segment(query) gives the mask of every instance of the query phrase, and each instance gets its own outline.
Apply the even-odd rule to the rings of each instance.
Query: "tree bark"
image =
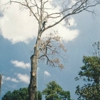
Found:
[[[38,64],[39,52],[39,48],[38,50],[39,46],[39,43],[42,32],[41,30],[40,32],[41,28],[39,28],[38,34],[36,42],[34,49],[34,54],[30,57],[31,61],[31,67],[30,78],[30,82],[28,90],[29,90],[29,100],[35,100],[36,98],[37,84],[37,70]]]
[[[36,45],[34,48],[34,54],[30,57],[31,61],[31,67],[30,78],[29,91],[29,100],[35,100],[36,93],[37,89],[37,73],[38,61],[38,57],[39,53]]]
[[[35,97],[37,89],[37,74],[36,76],[37,72],[37,56],[36,55],[32,55],[30,59],[31,59],[31,70],[30,75],[31,75],[30,79],[29,90],[29,100],[35,100]]]

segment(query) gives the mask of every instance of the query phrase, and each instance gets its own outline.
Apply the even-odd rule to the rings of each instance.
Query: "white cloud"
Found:
[[[67,41],[71,41],[77,37],[79,33],[79,31],[77,30],[70,29],[66,27],[63,26],[62,23],[57,25],[54,27],[53,27],[51,31],[55,30],[58,31],[59,35],[63,40],[67,42]],[[47,30],[47,33],[50,33],[50,30]]]
[[[19,10],[19,6],[14,4],[11,5],[5,8],[8,8],[4,10],[4,17],[2,17],[0,18],[1,22],[1,32],[3,33],[1,33],[3,37],[7,39],[13,43],[22,42],[28,43],[30,40],[31,39],[35,38],[37,36],[38,24],[34,17],[33,16],[29,16],[29,11],[24,9],[23,11]],[[48,33],[52,32],[52,30],[58,30],[60,36],[66,41],[71,41],[78,36],[79,32],[76,28],[76,30],[72,30],[67,27],[64,26],[65,22],[63,20],[62,23],[59,24],[51,29],[49,29],[49,30],[45,32]],[[54,23],[54,22],[59,19],[53,20],[51,20],[51,19],[47,21],[47,25]],[[75,25],[76,24],[74,19],[71,19],[70,22],[71,26]],[[60,8],[58,5],[57,8],[53,10],[53,13],[54,12],[58,12]],[[53,8],[51,7],[53,6],[49,3],[47,3],[47,7]],[[52,13],[52,9],[47,11],[48,13]],[[7,0],[1,0],[2,2],[3,4],[4,2],[5,1],[9,1]],[[52,3],[52,0],[51,1]]]
[[[25,69],[30,68],[30,64],[28,63],[24,63],[22,60],[21,62],[16,60],[11,60],[11,63],[14,64],[15,67],[19,67]]]
[[[3,80],[10,81],[18,83],[19,81],[15,78],[14,78],[3,76]]]
[[[17,76],[18,77],[20,81],[27,83],[31,82],[30,81],[30,79],[28,75],[26,74],[22,74],[18,73]]]
[[[46,76],[50,76],[50,73],[48,71],[44,71],[44,73]]]
[[[71,17],[68,21],[69,21],[69,27],[78,25],[75,23],[75,19]]]
[[[13,43],[22,42],[28,43],[30,39],[34,39],[32,38],[36,37],[37,30],[38,26],[37,28],[37,23],[32,16],[30,18],[29,13],[29,11],[27,10],[20,11],[19,8],[19,6],[14,4],[10,5],[7,9],[5,9],[4,13],[4,17],[1,17],[0,21],[1,20],[0,24],[1,22],[1,29],[3,37],[9,40]]]

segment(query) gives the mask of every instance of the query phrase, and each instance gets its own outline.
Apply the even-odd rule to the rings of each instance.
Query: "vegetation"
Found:
[[[2,99],[3,100],[28,100],[28,89],[26,88],[21,88],[18,90],[14,90],[13,92],[9,91],[6,93]]]
[[[100,59],[99,54],[100,46],[95,43],[95,46],[97,46],[97,51],[95,48],[95,56],[85,56],[83,57],[83,61],[84,65],[81,67],[81,71],[79,71],[78,75],[79,76],[74,79],[77,81],[79,81],[81,79],[86,83],[82,85],[84,86],[82,86],[78,85],[75,92],[78,96],[77,100],[100,100]],[[42,100],[42,95],[45,95],[45,99],[48,100],[72,100],[70,94],[70,92],[68,91],[63,90],[55,81],[51,81],[53,82],[49,82],[46,86],[46,87],[42,92],[38,91],[35,95],[35,100]],[[13,92],[9,91],[3,96],[2,100],[29,100],[28,88],[21,88],[18,90],[14,90]]]
[[[2,97],[2,100],[29,100],[28,89],[29,88],[21,88],[18,90],[14,90],[13,92],[9,91]],[[42,95],[40,91],[37,92],[38,96],[36,94],[36,96],[35,100],[42,100]]]
[[[43,90],[43,92],[38,91],[36,94],[39,94],[34,97],[36,97],[35,100],[42,100],[42,95],[45,95],[46,100],[71,100],[70,97],[70,92],[69,91],[65,91],[54,81],[51,82],[47,84],[47,88]],[[18,90],[14,90],[13,92],[9,91],[3,96],[2,100],[29,100],[28,89],[29,88],[21,88]]]
[[[74,92],[78,95],[78,99],[76,100],[100,100],[100,58],[96,56],[89,57],[85,56],[84,55],[83,60],[84,66],[81,67],[81,71],[78,73],[78,77],[76,77],[76,79],[77,81],[81,79],[86,83],[82,86],[78,85],[76,88],[76,92]],[[42,95],[45,95],[45,99],[48,100],[71,100],[70,93],[69,91],[65,91],[54,81],[52,81],[47,84],[45,89],[44,89],[42,93],[39,91],[35,94],[39,94],[35,96],[35,100],[42,100]],[[14,90],[13,92],[9,91],[3,96],[2,100],[29,100],[28,88],[21,88],[18,90]]]
[[[47,64],[50,63],[50,65],[56,66],[54,65],[57,64],[58,64],[58,67],[63,68],[63,65],[59,63],[59,59],[53,59],[55,60],[50,59],[49,55],[48,54],[51,49],[52,52],[58,53],[55,50],[59,49],[57,48],[52,50],[53,45],[51,45],[50,40],[52,38],[48,38],[48,40],[43,44],[39,44],[43,42],[42,37],[42,36],[46,30],[47,30],[53,27],[61,22],[61,21],[66,20],[67,20],[66,23],[68,23],[69,18],[73,15],[77,14],[83,11],[86,11],[91,12],[93,11],[89,11],[88,7],[89,8],[95,6],[100,2],[96,0],[75,0],[74,2],[69,0],[60,4],[63,4],[61,9],[57,11],[56,10],[54,6],[48,7],[48,2],[49,4],[51,0],[19,0],[21,1],[15,0],[10,0],[9,4],[15,3],[16,4],[20,4],[18,5],[22,8],[20,9],[24,9],[24,8],[29,10],[30,14],[31,15],[37,20],[38,26],[38,33],[35,34],[37,34],[36,43],[35,43],[33,55],[31,57],[31,71],[29,89],[29,100],[33,100],[35,99],[35,95],[37,90],[37,75],[38,59],[46,57],[44,58],[47,60]],[[50,26],[50,24],[46,26],[45,25],[46,22],[50,20],[54,20],[52,24]],[[50,9],[50,13],[49,14],[48,9]],[[51,54],[54,55],[53,53]],[[34,32],[34,29],[33,30]]]
[[[51,82],[47,84],[47,88],[43,91],[43,93],[45,96],[46,100],[71,100],[70,97],[70,92],[69,91],[65,91],[54,81]]]
[[[85,83],[87,84],[85,84],[81,87],[78,85],[76,88],[76,93],[79,97],[78,100],[100,100],[100,58],[96,56],[88,57],[84,56],[83,59],[84,66],[81,67],[81,70],[78,75],[80,76],[75,79],[77,80],[82,79],[87,82]]]

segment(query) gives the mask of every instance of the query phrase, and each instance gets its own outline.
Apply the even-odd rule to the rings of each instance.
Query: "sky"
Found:
[[[18,5],[11,4],[13,5],[7,5],[5,6],[3,12],[1,8],[0,17],[0,72],[3,76],[2,85],[2,91],[1,95],[3,96],[7,91],[13,91],[13,90],[28,86],[30,79],[30,66],[31,68],[30,62],[30,58],[33,53],[33,50],[36,39],[38,27],[38,23],[37,22],[33,17],[29,15],[29,11],[25,10],[21,11]],[[96,14],[94,15],[88,12],[83,12],[79,14],[70,17],[69,20],[70,25],[68,24],[64,21],[53,28],[45,32],[45,34],[49,33],[55,30],[59,32],[59,36],[61,36],[65,46],[67,50],[66,54],[66,58],[63,63],[64,63],[64,69],[54,68],[55,67],[46,66],[45,62],[43,62],[39,61],[38,66],[38,72],[37,70],[38,76],[38,90],[42,91],[46,86],[46,84],[54,80],[55,81],[65,90],[69,90],[71,94],[72,99],[77,100],[77,96],[75,94],[75,87],[78,85],[82,85],[83,83],[82,81],[76,82],[74,78],[77,76],[81,66],[83,65],[82,60],[83,55],[88,56],[92,56],[93,49],[91,45],[95,42],[96,42],[100,41],[100,27],[99,29],[100,23],[100,11],[99,6],[98,6],[94,8],[94,10]],[[48,25],[54,22],[54,21],[50,20],[47,22],[47,26]],[[53,11],[59,11],[59,10],[61,6],[59,6]],[[7,2],[7,0],[3,1],[4,0],[1,0],[1,5],[6,2]],[[48,3],[47,7],[48,6],[52,7],[52,5]]]

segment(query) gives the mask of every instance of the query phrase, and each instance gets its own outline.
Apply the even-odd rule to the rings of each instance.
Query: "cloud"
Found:
[[[18,73],[17,76],[18,77],[20,81],[27,83],[31,82],[30,81],[30,79],[28,75],[26,74],[22,74]]]
[[[14,78],[3,76],[3,80],[10,81],[17,83],[20,82],[15,78]]]
[[[40,69],[38,66],[37,68],[38,72]]]
[[[28,43],[31,39],[36,38],[38,30],[38,24],[34,17],[32,16],[30,16],[29,11],[25,9],[23,11],[19,10],[19,5],[15,4],[14,4],[7,6],[4,11],[3,14],[4,16],[0,18],[1,24],[1,35],[5,38],[12,42],[13,43],[23,42]],[[64,25],[65,23],[65,21],[61,21],[63,22],[59,24],[45,32],[45,33],[49,33],[55,30],[58,30],[60,36],[66,41],[71,41],[78,36],[79,32],[77,29],[71,30],[73,29],[70,29]],[[47,21],[47,25],[49,25],[53,23],[59,19],[54,20],[56,19],[51,19]],[[71,25],[69,26],[72,26],[76,24],[74,19],[72,19],[69,21]],[[54,12],[58,12],[60,10],[60,6],[57,6],[57,8],[53,10],[53,13]],[[47,7],[52,8],[53,6],[52,7],[51,3],[47,3]],[[1,4],[7,1],[8,0],[1,0],[2,2]],[[49,10],[47,12],[52,14],[52,10]],[[50,1],[52,2],[52,0]]]
[[[48,71],[44,71],[44,74],[47,76],[51,76],[49,72]]]
[[[6,8],[3,15],[5,16],[0,18],[2,36],[7,39],[11,41],[12,43],[23,42],[28,43],[30,39],[34,39],[32,38],[36,37],[37,29],[38,29],[37,25],[37,21],[31,16],[29,16],[29,11],[27,10],[22,10],[24,11],[19,10],[19,5],[13,4]]]
[[[16,60],[11,60],[11,63],[14,64],[15,67],[19,67],[25,69],[30,68],[30,64],[28,63],[24,63],[22,60],[21,62]]]
[[[69,26],[68,27],[74,26],[78,25],[75,23],[75,19],[71,17],[68,21],[69,22]]]

